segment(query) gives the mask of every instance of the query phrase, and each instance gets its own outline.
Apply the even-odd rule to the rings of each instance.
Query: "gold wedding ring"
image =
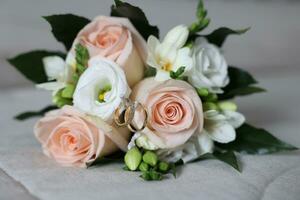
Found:
[[[145,116],[145,118],[143,122],[143,124],[141,128],[138,128],[132,124],[133,120],[133,118],[127,126],[129,130],[133,132],[137,132],[141,131],[147,126],[148,116],[147,110],[145,108],[141,103],[137,102],[135,102],[134,105],[134,109],[133,113],[135,114],[135,113],[139,107],[142,109]],[[128,111],[128,113],[132,113],[131,107],[129,107],[125,112],[125,116],[124,117],[125,121],[129,121],[128,117],[129,115],[130,114],[126,114]]]
[[[141,131],[147,126],[148,116],[147,110],[144,107],[141,103],[137,102],[133,102],[128,99],[123,99],[122,105],[115,110],[114,115],[114,120],[116,124],[120,127],[122,127],[127,126],[130,131],[135,132]],[[143,113],[144,113],[145,117],[143,124],[141,128],[137,128],[136,126],[132,124],[134,118],[134,114],[135,114],[138,108],[141,108]]]

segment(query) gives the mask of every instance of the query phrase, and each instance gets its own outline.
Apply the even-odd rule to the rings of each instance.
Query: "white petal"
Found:
[[[50,80],[58,79],[64,74],[65,62],[61,57],[57,56],[48,56],[43,58],[43,62],[45,71],[48,78]]]
[[[245,121],[245,116],[240,113],[232,111],[226,110],[227,111],[223,111],[223,112],[227,119],[226,120],[227,122],[235,128],[237,128],[241,126]]]
[[[163,41],[163,43],[168,43],[172,45],[177,49],[178,49],[184,46],[187,40],[189,33],[188,29],[187,27],[183,25],[179,25],[170,30],[165,37]]]
[[[155,51],[157,47],[160,43],[158,39],[155,37],[151,35],[150,35],[147,41],[147,43],[148,51],[152,52],[156,52]]]
[[[225,122],[220,122],[222,123],[218,123],[213,126],[210,126],[208,130],[207,128],[206,130],[209,134],[209,135],[213,140],[218,142],[221,143],[228,143],[235,140],[236,136],[236,134],[235,130],[230,124]]]
[[[169,72],[162,70],[159,69],[159,71],[158,69],[154,80],[157,81],[163,81],[171,79],[170,74]]]
[[[192,69],[193,65],[193,60],[191,56],[190,55],[190,49],[186,47],[187,48],[183,48],[179,50],[178,50],[176,59],[172,70],[175,71],[181,67],[185,67],[185,73],[186,73]]]
[[[209,136],[204,130],[203,132],[199,134],[197,138],[199,146],[198,145],[199,150],[198,150],[200,155],[207,153],[211,153],[213,150],[214,145],[212,140]]]
[[[222,114],[219,112],[215,110],[209,110],[204,113],[204,118],[207,120],[218,122],[219,121],[226,121],[226,117]]]
[[[59,90],[65,87],[66,85],[65,83],[61,82],[47,82],[45,83],[37,84],[36,87],[40,89],[46,89],[44,90],[54,91],[54,92]]]
[[[104,120],[108,120],[112,118],[113,113],[120,104],[123,97],[128,97],[130,89],[127,83],[124,71],[115,63],[107,59],[100,57],[93,57],[89,62],[89,66],[81,76],[76,87],[73,97],[74,99],[74,106],[80,110],[88,114],[100,117]],[[100,103],[98,100],[98,94],[101,89],[109,84],[111,87],[109,98],[110,99],[105,102]]]

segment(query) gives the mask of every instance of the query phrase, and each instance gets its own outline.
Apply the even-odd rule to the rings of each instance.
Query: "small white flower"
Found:
[[[158,81],[162,81],[170,79],[170,71],[177,71],[181,67],[185,67],[185,73],[191,69],[193,65],[193,61],[190,55],[190,49],[187,47],[183,47],[187,40],[189,32],[187,27],[183,25],[179,25],[174,28],[168,32],[162,43],[154,36],[150,36],[147,41],[148,45],[148,53],[147,64],[152,67],[157,69],[157,73],[155,79]]]
[[[61,57],[57,56],[50,56],[43,58],[43,62],[45,71],[48,78],[48,80],[55,80],[55,81],[38,84],[35,86],[38,88],[47,90],[52,91],[54,96],[60,89],[61,89],[65,87],[67,83],[71,80],[72,75],[75,70],[75,66],[76,62],[74,56],[70,53],[69,53],[65,62]]]
[[[224,57],[221,53],[218,47],[214,45],[207,42],[205,38],[201,38],[196,41],[192,54],[194,62],[194,66],[191,70],[189,74],[189,81],[194,87],[199,88],[206,88],[210,90],[210,92],[217,93],[222,93],[221,88],[226,86],[229,82],[228,71],[228,66]]]
[[[235,129],[242,125],[245,121],[245,117],[241,114],[237,112],[233,111],[226,110],[221,112],[214,110],[209,110],[204,113],[204,116],[205,120],[203,133],[212,140],[221,143],[228,143],[234,141],[236,137],[236,133]]]
[[[100,117],[104,120],[110,120],[115,110],[121,103],[123,98],[127,98],[131,92],[126,80],[125,73],[116,63],[104,58],[97,56],[89,60],[88,67],[85,71],[80,77],[75,90],[73,97],[73,102],[75,107],[84,112],[88,114]]]
[[[181,159],[185,163],[192,161],[202,155],[206,153],[213,153],[214,141],[221,143],[228,143],[235,140],[236,134],[235,129],[242,125],[244,123],[245,119],[243,115],[234,111],[225,110],[221,112],[214,110],[210,110],[204,113],[205,122],[203,131],[201,133],[197,133],[192,137],[183,145],[177,148],[173,149],[164,150],[164,149],[157,151],[160,159],[170,162],[175,162]]]
[[[131,139],[131,140],[128,145],[128,150],[134,147],[135,146],[137,146],[146,150],[155,150],[159,149],[159,147],[151,142],[148,138],[148,137],[138,132],[136,132]]]

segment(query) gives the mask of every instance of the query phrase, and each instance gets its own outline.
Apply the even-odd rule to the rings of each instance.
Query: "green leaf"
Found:
[[[57,109],[57,106],[49,105],[51,106],[48,106],[38,111],[29,111],[19,114],[13,118],[17,119],[15,120],[20,120],[20,121],[28,119],[33,117],[42,116],[47,112],[52,110]]]
[[[170,71],[170,77],[173,79],[180,79],[181,81],[182,77],[183,72],[184,74],[185,68],[186,67],[182,67],[178,68],[176,72],[172,71]]]
[[[151,66],[147,67],[147,69],[145,71],[144,76],[145,78],[150,77],[151,77],[155,76],[157,72],[156,73],[156,68],[150,67]]]
[[[41,60],[45,57],[50,56],[59,56],[63,58],[65,57],[65,54],[58,52],[51,51],[37,50],[38,51],[33,51],[21,54],[13,58],[8,59],[8,62],[12,65],[22,74],[28,79],[35,83],[43,83],[48,81],[48,79],[44,69],[43,61]]]
[[[231,166],[235,169],[239,171],[241,171],[239,166],[238,163],[237,159],[233,151],[229,151],[225,152],[214,152],[213,154],[215,158]]]
[[[75,85],[71,84],[67,84],[66,86],[62,91],[61,95],[63,98],[67,98],[72,99],[73,97],[73,96],[75,89]]]
[[[219,47],[221,47],[225,41],[228,36],[231,35],[240,35],[246,33],[250,28],[243,29],[237,30],[233,30],[229,28],[223,27],[220,28],[212,32],[211,34],[203,36],[209,41],[209,42],[214,44]]]
[[[230,81],[228,85],[224,88],[223,89],[224,93],[219,95],[218,96],[220,100],[224,100],[232,98],[236,96],[241,96],[248,95],[261,92],[265,92],[266,90],[265,89],[253,86],[251,85],[259,83],[253,78],[253,76],[252,75],[245,71],[241,69],[239,69],[235,67],[229,67],[228,70],[228,74]]]
[[[158,26],[153,26],[149,24],[148,20],[145,15],[143,11],[139,8],[128,3],[120,1],[121,0],[115,0],[115,5],[112,5],[111,10],[111,16],[122,17],[128,18],[145,40],[147,40],[150,35],[152,35],[158,38],[159,36],[159,31],[157,27]]]
[[[52,28],[52,32],[55,37],[58,41],[63,43],[67,51],[68,50],[70,49],[79,31],[90,22],[90,20],[80,16],[78,16],[71,14],[60,14],[62,15],[58,15],[44,16],[43,18],[48,21]]]
[[[263,129],[257,128],[256,128],[246,123],[236,130],[237,134],[236,140],[230,143],[226,144],[222,144],[216,143],[217,146],[223,149],[235,151],[242,153],[255,154],[265,154],[283,151],[297,150],[297,148],[291,145],[281,141],[275,137],[273,136],[267,131]]]
[[[158,181],[163,179],[163,174],[154,170],[151,170],[143,172],[141,176],[140,177],[145,180],[148,181]]]
[[[232,98],[236,96],[241,96],[250,95],[256,93],[266,92],[266,90],[262,88],[253,86],[246,86],[248,87],[238,88],[234,89],[223,95],[221,99],[227,99]]]
[[[240,171],[240,167],[239,167],[237,159],[233,151],[230,151],[220,152],[217,151],[213,153],[207,153],[202,155],[193,161],[191,162],[195,162],[210,159],[216,159],[221,161],[231,166],[235,169],[239,171]]]

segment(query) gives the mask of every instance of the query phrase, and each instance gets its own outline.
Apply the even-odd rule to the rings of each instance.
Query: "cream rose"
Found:
[[[79,33],[77,37],[74,42],[73,51],[76,44],[80,42],[85,45],[88,50],[91,57],[97,56],[101,56],[109,59],[117,63],[124,69],[129,85],[132,86],[143,78],[144,66],[144,62],[147,56],[147,47],[146,43],[142,37],[127,18],[108,17],[104,16],[100,16],[95,18],[92,22],[85,26]]]
[[[162,82],[157,82],[152,79],[154,78],[148,78],[139,83],[133,90],[132,99],[137,101],[144,105],[147,110],[149,117],[147,127],[139,133],[148,137],[151,143],[162,149],[168,148],[174,148],[183,144],[195,133],[200,133],[203,127],[203,117],[202,104],[200,99],[195,91],[195,89],[185,82],[177,80],[170,80]],[[139,116],[143,113],[136,113],[134,120],[135,123],[138,127],[142,122],[143,117]]]
[[[60,164],[64,166],[70,166],[85,167],[99,158],[114,152],[119,148],[126,150],[128,135],[129,137],[129,131],[125,129],[117,129],[107,124],[98,118],[90,117],[79,112],[70,106],[66,106],[61,109],[49,112],[45,117],[39,120],[35,126],[34,131],[37,138],[41,143],[45,154],[54,159]]]

